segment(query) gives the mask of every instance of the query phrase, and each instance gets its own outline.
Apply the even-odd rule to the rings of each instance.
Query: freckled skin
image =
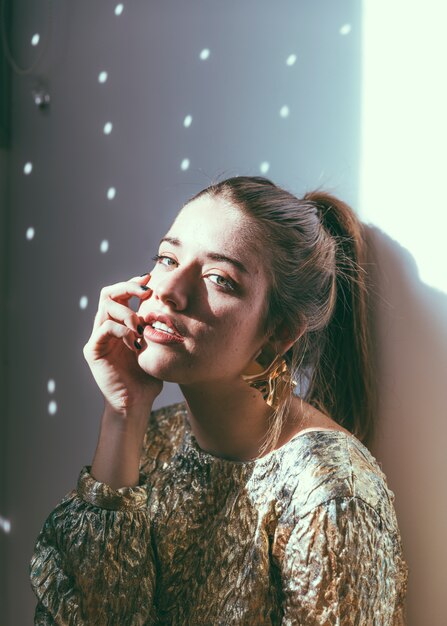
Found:
[[[143,349],[139,357],[140,366],[154,376],[165,380],[184,384],[203,381],[231,379],[239,375],[266,341],[266,337],[257,331],[267,289],[267,279],[256,253],[248,249],[241,234],[247,219],[240,210],[221,201],[209,198],[201,198],[184,206],[166,234],[181,240],[181,247],[163,241],[157,253],[173,258],[155,264],[148,285],[153,291],[153,295],[142,303],[138,313],[143,316],[152,311],[161,311],[182,323],[187,335],[183,344],[171,346],[143,342]],[[220,252],[242,261],[250,271],[250,275],[241,273],[228,263],[204,258],[207,251]],[[218,283],[224,284],[215,274],[235,280],[239,286],[236,292],[226,291]]]

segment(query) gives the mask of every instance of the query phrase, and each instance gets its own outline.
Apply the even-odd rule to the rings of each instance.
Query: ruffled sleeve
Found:
[[[66,495],[47,518],[37,538],[29,569],[32,588],[38,599],[35,614],[35,625],[87,626],[98,625],[134,626],[155,624],[153,601],[155,582],[155,562],[147,509],[148,490],[147,477],[140,473],[138,486],[114,489],[106,484],[96,480],[90,474],[91,466],[84,466],[79,475],[77,488]]]
[[[340,497],[321,504],[298,520],[289,533],[283,531],[276,548],[280,563],[283,597],[283,613],[282,626],[321,626],[326,625],[350,626],[356,624],[374,624],[378,626],[396,626],[405,625],[405,602],[408,568],[402,557],[401,542],[397,529],[390,527],[372,507],[358,497]]]

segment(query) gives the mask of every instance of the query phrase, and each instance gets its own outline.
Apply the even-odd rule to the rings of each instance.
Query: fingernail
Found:
[[[141,346],[135,339],[134,344],[137,349],[141,349]]]
[[[140,285],[141,289],[145,290],[146,292],[149,288],[149,287],[145,285]]]
[[[150,273],[143,273],[145,274],[141,274],[140,277],[143,277],[148,275]]]
[[[143,326],[142,325],[138,325],[137,327],[138,333],[142,335],[144,330]]]

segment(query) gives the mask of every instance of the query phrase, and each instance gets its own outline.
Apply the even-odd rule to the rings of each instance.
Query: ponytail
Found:
[[[366,445],[370,444],[374,435],[374,423],[376,410],[370,329],[368,317],[368,304],[369,288],[366,271],[367,259],[367,245],[364,225],[348,205],[326,192],[314,191],[306,194],[303,200],[312,202],[318,210],[322,226],[335,243],[336,274],[335,281],[335,301],[332,316],[328,324],[320,331],[323,335],[319,356],[306,396],[306,401],[319,408],[346,428]]]

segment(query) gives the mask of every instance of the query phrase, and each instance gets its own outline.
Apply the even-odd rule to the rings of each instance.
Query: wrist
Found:
[[[139,406],[129,407],[120,411],[118,411],[113,408],[106,402],[104,406],[102,421],[106,423],[115,429],[123,432],[124,434],[133,432],[138,429],[147,424],[147,421],[152,409],[152,405],[147,405],[143,407]]]
[[[114,489],[125,486],[134,486],[138,484],[140,462],[148,421],[146,411],[124,417],[109,410],[105,410],[102,418],[98,442],[92,465],[91,473],[94,478],[109,485]]]

